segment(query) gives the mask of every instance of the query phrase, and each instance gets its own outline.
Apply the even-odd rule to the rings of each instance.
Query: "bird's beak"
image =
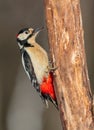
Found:
[[[29,30],[31,33],[30,38],[31,36],[34,40],[35,39],[39,32],[43,30],[45,28],[43,27],[35,29],[29,28]]]
[[[44,29],[44,27],[40,27],[42,28],[38,28],[34,30],[33,31],[33,35],[36,37],[38,33]]]
[[[42,28],[38,28],[34,30],[34,33],[38,33],[44,29],[44,27],[40,27]]]

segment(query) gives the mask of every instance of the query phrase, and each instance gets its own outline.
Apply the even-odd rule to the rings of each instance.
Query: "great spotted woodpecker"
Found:
[[[22,58],[22,63],[25,71],[31,81],[32,86],[36,89],[40,96],[47,105],[49,99],[58,109],[57,104],[56,97],[54,89],[53,80],[53,71],[52,73],[53,68],[50,67],[49,61],[47,53],[36,41],[36,37],[37,35],[43,28],[34,29],[30,28],[23,28],[17,35],[17,40],[20,50]]]

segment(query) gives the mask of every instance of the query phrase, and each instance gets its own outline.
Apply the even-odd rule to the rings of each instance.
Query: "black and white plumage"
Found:
[[[32,86],[36,88],[35,89],[39,92],[40,90],[39,89],[39,85],[35,74],[34,69],[32,65],[32,63],[29,56],[25,50],[23,48],[22,57],[22,62],[25,70],[28,76],[31,81]]]
[[[57,104],[54,90],[52,81],[52,77],[51,76],[53,75],[50,75],[48,67],[49,67],[49,62],[47,53],[40,45],[36,43],[35,39],[37,35],[42,29],[41,27],[41,29],[37,29],[35,30],[31,28],[26,28],[24,29],[23,29],[18,33],[17,38],[18,45],[19,45],[22,58],[22,63],[26,73],[31,81],[32,86],[39,92],[39,94],[45,103],[47,103],[47,100],[50,100],[57,108]]]

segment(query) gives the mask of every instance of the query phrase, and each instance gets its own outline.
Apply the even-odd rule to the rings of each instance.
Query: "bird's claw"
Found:
[[[50,72],[54,73],[58,67],[54,65],[56,64],[55,63],[51,61],[49,61],[49,66],[47,66],[47,73],[51,73]]]

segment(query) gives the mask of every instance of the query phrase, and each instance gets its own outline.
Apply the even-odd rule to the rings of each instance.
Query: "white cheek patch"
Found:
[[[30,35],[28,34],[23,33],[18,35],[18,39],[23,40],[28,39],[26,38]]]

